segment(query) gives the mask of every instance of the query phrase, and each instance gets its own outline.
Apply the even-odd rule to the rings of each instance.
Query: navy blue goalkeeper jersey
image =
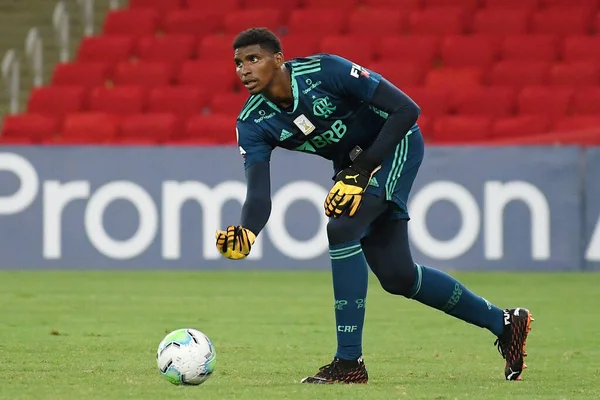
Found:
[[[261,94],[250,96],[243,107],[236,122],[236,130],[239,149],[244,158],[245,169],[259,161],[269,161],[272,150],[277,147],[314,154],[333,161],[334,169],[337,170],[349,164],[349,152],[357,145],[364,149],[368,148],[379,133],[388,114],[368,104],[381,78],[378,73],[368,70],[341,57],[329,54],[317,54],[309,57],[292,59],[286,62],[286,66],[291,72],[291,82],[294,101],[293,106],[288,109],[281,109]]]

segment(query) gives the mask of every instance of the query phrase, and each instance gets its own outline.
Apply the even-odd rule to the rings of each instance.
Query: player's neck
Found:
[[[289,71],[284,64],[280,72],[275,76],[273,80],[263,93],[264,96],[270,101],[279,107],[283,109],[293,106],[294,100],[291,85],[291,79]]]

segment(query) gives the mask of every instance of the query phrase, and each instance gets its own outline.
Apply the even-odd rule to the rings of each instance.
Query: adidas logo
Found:
[[[285,140],[294,135],[292,133],[284,129],[283,129],[280,136],[279,140],[282,141],[283,141]]]
[[[369,185],[375,187],[379,187],[379,185],[377,179],[374,177],[372,177],[369,183]]]

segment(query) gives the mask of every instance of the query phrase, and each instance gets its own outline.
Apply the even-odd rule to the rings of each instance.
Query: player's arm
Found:
[[[246,169],[246,179],[247,187],[246,198],[242,208],[240,224],[250,230],[257,236],[262,230],[266,224],[269,218],[271,210],[270,171],[270,163],[267,161],[261,161],[255,163]]]
[[[380,165],[393,152],[396,147],[403,139],[416,122],[420,114],[420,109],[416,103],[408,96],[399,89],[384,78],[381,79],[369,103],[375,107],[388,113],[388,117],[386,121],[383,125],[377,137],[370,147],[364,151],[363,157],[372,165]]]
[[[272,146],[262,137],[261,133],[238,123],[237,129],[239,150],[244,160],[247,190],[241,214],[240,225],[227,227],[225,231],[217,230],[216,235],[216,246],[222,255],[231,259],[243,259],[248,255],[257,236],[267,223],[271,210],[270,179],[270,158]]]
[[[353,163],[364,163],[365,169],[372,169],[380,165],[395,149],[397,145],[405,136],[418,119],[421,110],[413,100],[399,89],[376,72],[357,65],[343,58],[336,56],[330,56],[323,61],[330,71],[335,89],[345,95],[354,97],[361,101],[388,113],[388,117],[376,139],[369,149],[364,149]]]
[[[355,148],[350,156],[352,164],[340,172],[336,177],[336,182],[326,198],[324,206],[326,215],[330,217],[338,217],[348,211],[348,216],[353,216],[360,206],[363,194],[372,176],[405,136],[417,120],[420,113],[420,109],[415,102],[377,73],[364,68],[338,56],[326,56],[322,61],[322,66],[332,78],[330,83],[335,91],[343,95],[352,97],[388,113],[388,117],[373,144],[367,149]]]

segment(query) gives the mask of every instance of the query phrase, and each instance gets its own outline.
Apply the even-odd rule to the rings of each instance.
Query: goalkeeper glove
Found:
[[[330,191],[324,203],[325,213],[328,217],[337,218],[347,211],[350,217],[354,216],[361,204],[363,194],[367,187],[374,173],[378,171],[380,167],[371,168],[360,163],[357,157],[362,151],[359,147],[352,151],[359,154],[350,157],[355,163],[339,172],[336,176],[335,180],[336,182]]]
[[[226,231],[220,230],[216,231],[216,247],[223,256],[235,260],[242,259],[249,255],[252,246],[256,239],[256,235],[248,229],[238,226],[228,226]]]

